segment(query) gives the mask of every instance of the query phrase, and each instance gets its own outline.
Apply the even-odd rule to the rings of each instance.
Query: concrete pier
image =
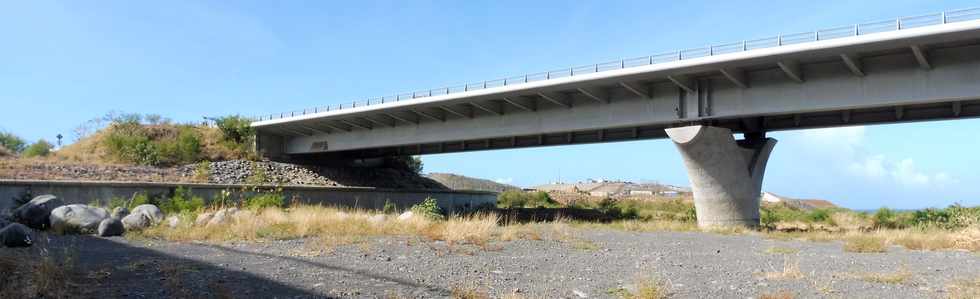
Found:
[[[761,187],[768,158],[777,141],[762,134],[746,134],[746,139],[736,141],[730,129],[706,126],[689,126],[666,129],[666,133],[675,144],[682,155],[689,177],[694,197],[698,223],[699,227],[759,226],[760,215],[760,199]]]

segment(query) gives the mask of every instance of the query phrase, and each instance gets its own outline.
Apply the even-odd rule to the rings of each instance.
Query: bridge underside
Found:
[[[294,154],[279,156],[278,160],[316,164],[330,163],[336,161],[390,156],[421,155],[475,151],[507,149],[630,141],[668,138],[665,130],[677,126],[676,125],[655,125],[575,131],[446,142],[406,145],[347,151]],[[980,100],[967,100],[859,109],[751,117],[730,119],[715,119],[694,122],[690,123],[729,129],[733,133],[751,133],[816,128],[929,121],[948,120],[980,117]]]

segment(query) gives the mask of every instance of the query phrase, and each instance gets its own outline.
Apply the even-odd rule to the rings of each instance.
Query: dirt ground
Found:
[[[774,241],[757,236],[702,233],[636,233],[602,230],[578,230],[574,241],[526,240],[493,243],[484,247],[458,246],[411,237],[382,238],[336,247],[324,247],[313,238],[257,243],[179,243],[141,239],[41,235],[44,243],[29,249],[0,249],[8,251],[41,252],[68,254],[74,262],[69,297],[194,298],[426,298],[452,297],[462,293],[481,294],[496,298],[511,295],[521,298],[614,298],[644,285],[644,281],[656,280],[671,298],[758,298],[765,295],[790,295],[797,298],[946,298],[957,294],[954,284],[980,278],[980,255],[958,251],[912,251],[892,246],[887,253],[846,253],[839,242]]]

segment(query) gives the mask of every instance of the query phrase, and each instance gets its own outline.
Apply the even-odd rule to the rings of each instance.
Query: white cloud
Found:
[[[831,162],[841,164],[851,175],[870,180],[896,184],[908,187],[929,187],[942,186],[957,183],[956,179],[944,172],[931,173],[920,170],[913,159],[907,158],[896,161],[880,154],[869,154],[865,145],[867,141],[866,132],[866,127],[862,126],[850,127],[807,130],[802,132],[803,142],[813,149],[833,159]]]

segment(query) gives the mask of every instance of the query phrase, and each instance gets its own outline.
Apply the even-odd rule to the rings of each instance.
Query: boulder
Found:
[[[179,216],[171,216],[167,218],[166,223],[169,228],[176,228],[180,226],[181,220]]]
[[[116,218],[107,218],[102,221],[99,225],[98,230],[98,236],[105,237],[116,236],[120,236],[125,232],[124,226],[120,219]]]
[[[27,247],[33,245],[31,229],[19,223],[12,223],[0,229],[0,244],[7,247]]]
[[[226,208],[228,209],[223,209],[216,212],[212,218],[208,221],[207,226],[210,226],[224,224],[231,220],[233,216],[239,212],[239,209],[235,208]]]
[[[145,214],[150,220],[153,224],[157,224],[163,221],[165,217],[164,213],[160,210],[157,206],[149,204],[144,204],[136,207],[131,211],[131,214]]]
[[[59,207],[51,211],[50,220],[51,228],[56,232],[64,234],[67,233],[96,233],[101,222],[109,217],[109,213],[106,209],[77,204],[73,204]]]
[[[121,219],[126,216],[129,215],[129,211],[127,208],[123,207],[117,207],[113,209],[111,214],[111,218],[120,219]]]
[[[414,213],[411,211],[406,211],[398,216],[397,219],[400,221],[406,221],[411,219],[414,217]]]
[[[209,212],[205,212],[200,214],[196,217],[194,225],[197,226],[203,226],[207,225],[214,216],[214,213]]]
[[[13,215],[15,221],[23,224],[29,227],[37,229],[44,229],[50,226],[50,216],[53,210],[64,205],[62,200],[53,195],[42,195],[37,197],[26,203],[14,210]]]
[[[143,213],[136,213],[134,212],[122,218],[121,222],[124,227],[124,229],[128,231],[133,230],[141,230],[149,227],[152,225],[152,221],[150,217]]]
[[[382,214],[377,214],[368,218],[368,221],[372,223],[381,223],[383,222],[387,219],[386,215]]]

